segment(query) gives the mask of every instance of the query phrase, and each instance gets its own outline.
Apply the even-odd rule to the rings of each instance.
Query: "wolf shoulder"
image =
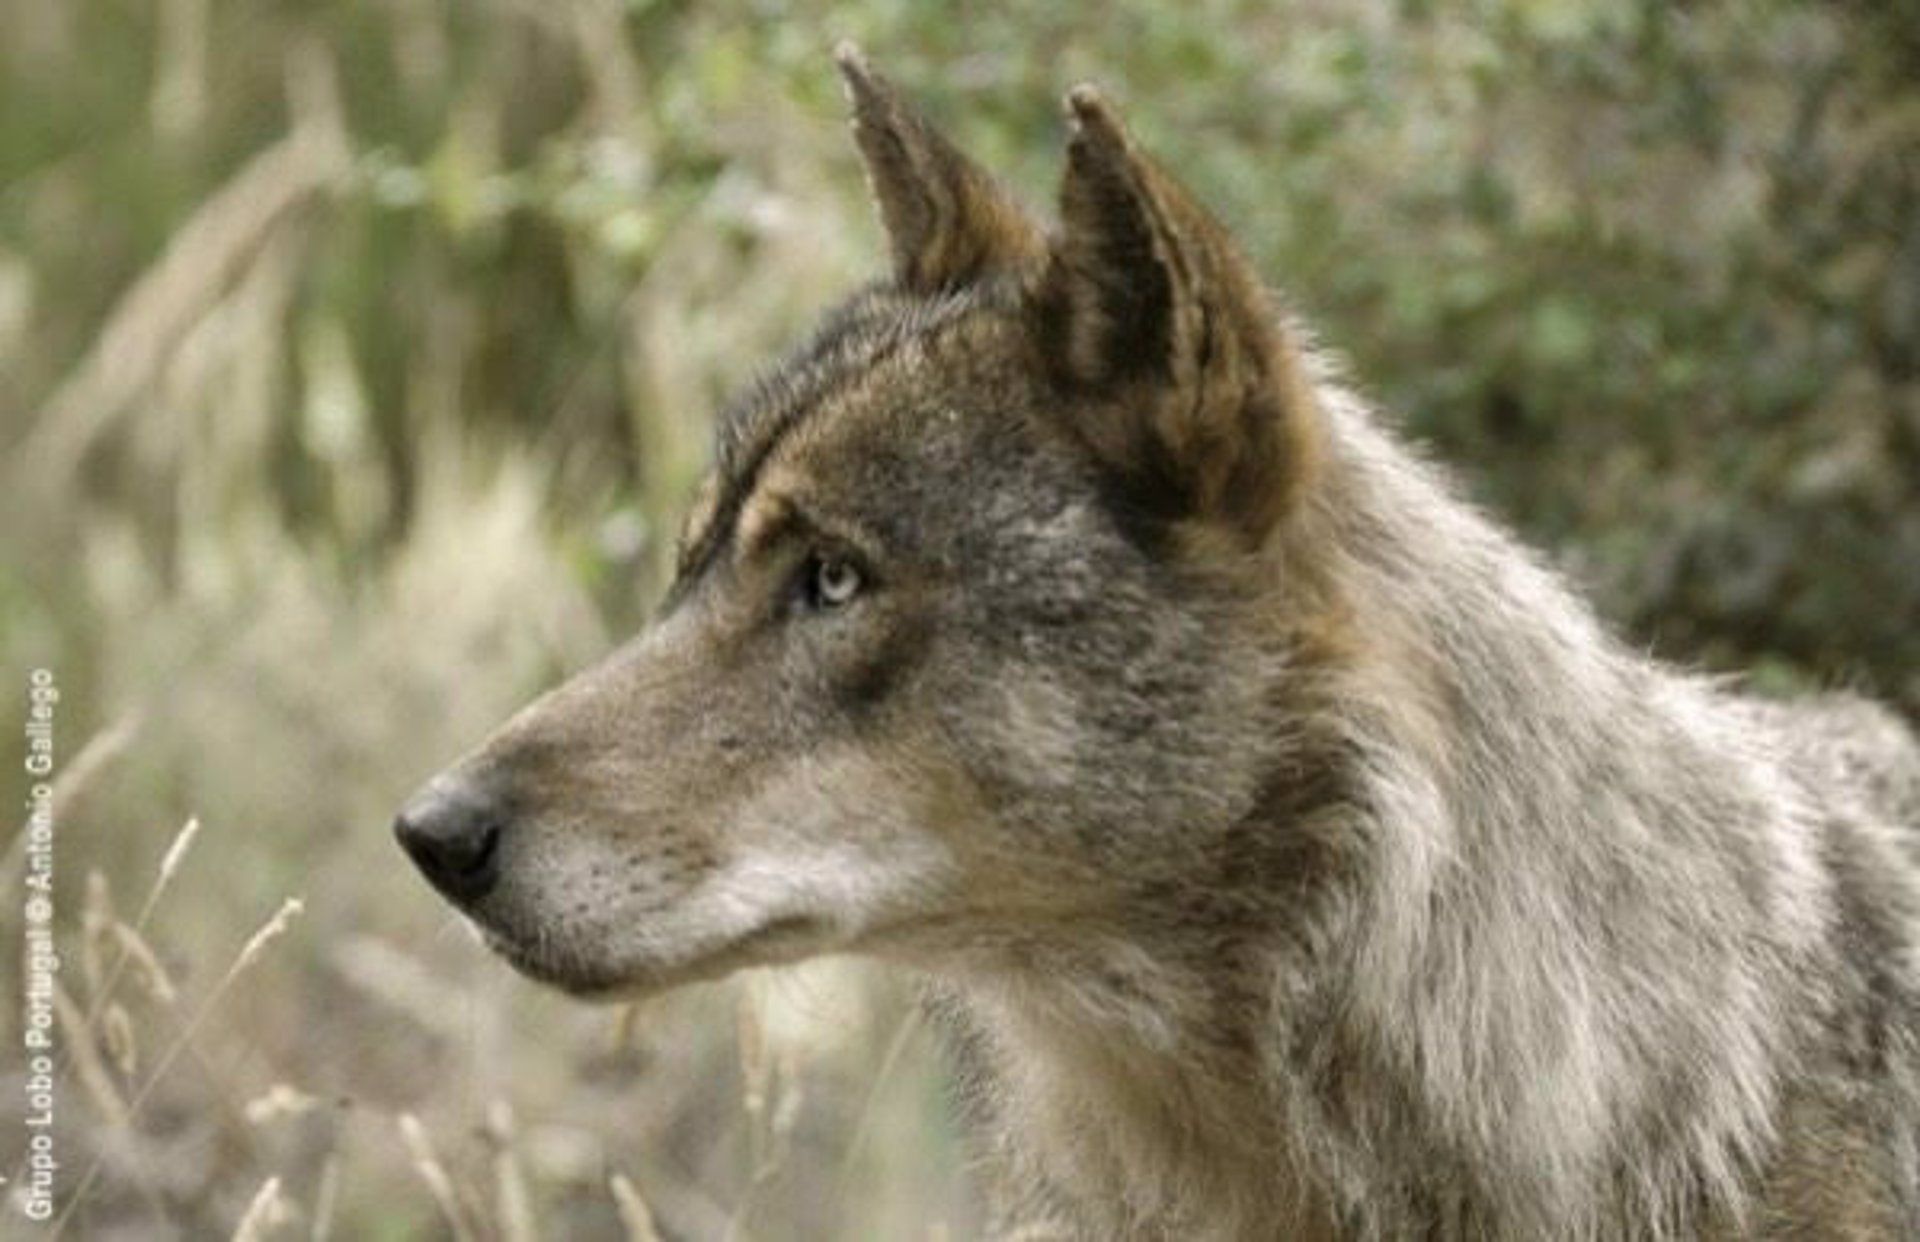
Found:
[[[1846,805],[1882,823],[1910,830],[1915,835],[1908,843],[1916,864],[1920,866],[1920,734],[1894,710],[1876,700],[1850,692],[1829,692],[1788,700],[1739,699],[1739,708],[1759,727],[1771,733],[1787,755],[1788,766],[1818,804]]]
[[[1754,1213],[1736,1227],[1703,1230],[1706,1238],[1905,1238],[1920,1230],[1920,1170],[1912,1156],[1920,1146],[1920,933],[1920,737],[1898,713],[1877,701],[1851,693],[1825,693],[1790,700],[1734,699],[1733,709],[1780,756],[1799,791],[1801,813],[1790,818],[1811,836],[1830,885],[1828,960],[1815,974],[1823,997],[1815,1035],[1788,1073],[1774,1125],[1776,1146],[1758,1185]]]

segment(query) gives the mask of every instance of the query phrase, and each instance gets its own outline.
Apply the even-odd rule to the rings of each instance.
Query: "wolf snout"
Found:
[[[499,879],[500,845],[507,821],[503,808],[479,786],[457,778],[444,776],[434,780],[408,801],[395,820],[394,831],[398,842],[433,886],[453,901],[472,902],[486,895]]]

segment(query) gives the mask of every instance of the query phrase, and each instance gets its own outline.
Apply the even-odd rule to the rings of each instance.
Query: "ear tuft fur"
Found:
[[[866,68],[865,54],[855,41],[848,39],[842,39],[834,46],[833,57],[844,73],[864,72]]]
[[[834,50],[852,111],[852,125],[890,246],[896,282],[909,291],[931,294],[962,285],[998,268],[1011,268],[1036,260],[1042,250],[1042,236],[1025,212],[988,174],[940,133],[870,64],[857,46],[845,41]]]
[[[1223,228],[1167,173],[1137,149],[1115,109],[1095,87],[1082,84],[1064,99],[1071,129],[1061,196],[1062,226],[1033,299],[1034,323],[1044,361],[1068,393],[1100,406],[1075,429],[1134,492],[1133,503],[1145,513],[1222,520],[1259,542],[1300,489],[1314,458],[1318,426],[1309,382],[1256,276]]]
[[[1070,88],[1065,98],[1069,120],[1075,126],[1076,136],[1083,131],[1090,131],[1099,138],[1124,145],[1124,130],[1117,116],[1098,88],[1093,83],[1080,83]]]

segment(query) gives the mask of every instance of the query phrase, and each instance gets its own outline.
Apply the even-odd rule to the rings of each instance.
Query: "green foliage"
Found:
[[[1338,11],[1216,0],[950,15],[906,3],[519,6],[235,5],[178,0],[21,11],[0,104],[0,246],[35,291],[30,322],[8,346],[7,424],[19,430],[87,348],[113,299],[217,185],[290,123],[286,74],[307,54],[335,78],[354,161],[302,238],[285,330],[311,343],[274,387],[272,480],[287,525],[376,557],[406,530],[420,419],[408,384],[439,321],[460,420],[481,435],[564,440],[585,518],[652,484],[677,494],[698,453],[676,446],[669,478],[650,465],[649,422],[699,423],[731,377],[718,375],[671,410],[636,409],[629,294],[681,245],[730,246],[753,259],[770,214],[793,208],[768,180],[789,135],[818,160],[808,219],[871,247],[846,154],[829,141],[839,101],[823,50],[838,35],[858,36],[982,153],[1043,199],[1056,170],[1059,89],[1083,75],[1109,83],[1146,139],[1198,185],[1381,400],[1468,470],[1490,501],[1591,572],[1615,615],[1677,655],[1729,666],[1769,654],[1817,679],[1859,675],[1912,705],[1918,595],[1914,359],[1920,351],[1920,97],[1913,89],[1911,25],[1896,7],[1851,10],[1790,3],[1690,6],[1569,0],[1375,3]],[[357,397],[321,406],[367,422],[314,440],[314,390]],[[341,453],[372,460],[372,483],[342,495]],[[127,490],[124,474],[95,463],[105,496]],[[655,535],[673,504],[641,499]],[[853,262],[811,300],[823,302],[858,273]]]

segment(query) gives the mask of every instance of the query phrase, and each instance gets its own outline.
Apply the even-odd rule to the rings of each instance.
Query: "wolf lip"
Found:
[[[519,973],[535,981],[579,997],[590,998],[622,987],[626,980],[588,969],[585,963],[562,961],[551,952],[532,949],[503,934],[489,930],[483,934],[487,947]]]
[[[598,968],[547,949],[534,948],[502,932],[483,928],[483,938],[487,946],[520,974],[579,998],[633,997],[655,993],[684,984],[718,978],[744,967],[790,961],[811,954],[830,938],[831,928],[825,920],[811,914],[779,916],[731,939],[674,961],[642,964],[611,970]]]

